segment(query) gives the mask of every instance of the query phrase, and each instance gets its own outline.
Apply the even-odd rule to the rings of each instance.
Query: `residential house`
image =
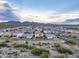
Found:
[[[25,38],[29,38],[30,40],[33,36],[33,32],[24,32],[23,37]]]
[[[37,38],[43,38],[44,37],[44,33],[39,31],[35,31],[34,35],[36,39]]]
[[[45,30],[43,31],[46,38],[49,39],[53,39],[57,37],[52,33],[50,32],[52,31]]]

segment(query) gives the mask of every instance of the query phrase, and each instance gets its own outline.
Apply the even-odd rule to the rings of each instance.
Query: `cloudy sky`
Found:
[[[4,0],[9,4],[10,4],[13,9],[17,11],[15,12],[22,17],[21,20],[22,21],[27,21],[42,22],[47,23],[58,22],[62,22],[66,20],[66,19],[79,18],[79,0]]]

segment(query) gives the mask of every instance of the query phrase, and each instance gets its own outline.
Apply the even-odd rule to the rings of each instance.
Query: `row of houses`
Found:
[[[11,37],[15,37],[20,38],[18,37],[23,38],[21,37],[26,38],[33,39],[34,38],[38,38],[51,39],[56,38],[56,36],[49,30],[43,30],[39,28],[35,28],[35,31],[33,28],[27,27],[18,27],[16,28],[8,28],[1,31],[0,32],[0,36]]]

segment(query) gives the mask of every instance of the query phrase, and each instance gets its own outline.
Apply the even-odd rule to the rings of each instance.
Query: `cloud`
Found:
[[[1,20],[6,21],[16,21],[20,19],[20,17],[16,14],[18,13],[15,13],[12,6],[10,6],[8,2],[4,0],[0,0],[0,21],[3,21]]]
[[[15,10],[15,11],[19,9],[18,7],[14,7],[13,10]]]
[[[35,10],[31,9],[33,10],[28,10],[24,11],[21,13],[22,19],[21,21],[29,21],[40,22],[44,22],[49,21],[45,19],[47,15],[51,14],[49,13],[53,13],[53,14],[57,12],[53,11],[48,11],[50,12],[46,11],[39,11]]]
[[[26,9],[21,9],[21,11],[19,13],[18,10],[20,10],[18,7],[14,7],[13,5],[11,6],[10,7],[9,2],[6,1],[8,0],[0,0],[0,19],[3,19],[1,20],[0,21],[5,20],[3,21],[10,20],[15,20],[21,17],[17,14],[20,14],[22,17],[20,21],[27,21],[40,22],[47,23],[51,23],[58,22],[56,23],[61,22],[63,22],[67,19],[79,18],[79,12],[75,12],[65,13],[61,13],[56,11],[50,10],[36,10],[30,9],[24,10]]]
[[[47,17],[48,16],[46,16],[49,21],[50,18],[51,22],[62,22],[68,19],[79,18],[79,12],[75,13],[74,12],[72,13],[68,13],[56,14],[57,15],[52,14]]]
[[[8,1],[6,0],[0,0],[0,4],[4,3],[8,3]]]
[[[54,11],[41,11],[43,12],[37,11],[39,12],[35,11],[32,11],[34,10],[28,12],[26,11],[24,12],[22,16],[24,18],[20,21],[32,21],[37,22],[50,23],[55,23],[53,22],[57,23],[55,22],[59,23],[57,22],[63,22],[68,19],[79,18],[79,12],[75,12],[65,13],[61,13]]]

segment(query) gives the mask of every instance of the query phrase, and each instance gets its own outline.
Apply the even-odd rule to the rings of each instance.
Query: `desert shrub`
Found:
[[[18,43],[14,43],[12,45],[14,46]]]
[[[25,48],[29,46],[26,44],[15,44],[14,47],[24,47]]]
[[[59,44],[55,44],[56,50],[61,53],[64,53],[73,54],[73,51],[71,49],[67,48],[64,47]]]
[[[25,48],[30,49],[34,48],[34,46],[26,44],[14,44],[14,47],[17,48],[17,47],[21,47]]]
[[[60,54],[58,58],[66,58],[65,54]]]
[[[27,40],[25,43],[28,44]]]
[[[36,47],[28,44],[28,49],[32,49]]]
[[[64,43],[69,44],[74,44],[75,46],[76,42],[75,40],[68,40]]]
[[[7,43],[11,41],[7,40],[5,40],[6,43],[7,41]]]
[[[1,44],[0,42],[0,47],[8,47],[8,45],[7,44],[2,42]]]
[[[49,52],[49,51],[44,49],[38,48],[33,48],[31,52],[32,54],[40,56],[38,55],[40,55],[44,52],[50,53]]]
[[[78,38],[75,36],[73,36],[73,38]]]
[[[56,43],[54,43],[55,48],[56,47],[60,47],[60,44]]]
[[[20,52],[27,52],[27,50],[25,49],[21,49]]]
[[[44,51],[41,55],[41,58],[49,58],[49,53],[45,52]]]
[[[58,52],[62,53],[66,53],[73,54],[73,51],[69,49],[63,47],[59,47],[57,48]]]

